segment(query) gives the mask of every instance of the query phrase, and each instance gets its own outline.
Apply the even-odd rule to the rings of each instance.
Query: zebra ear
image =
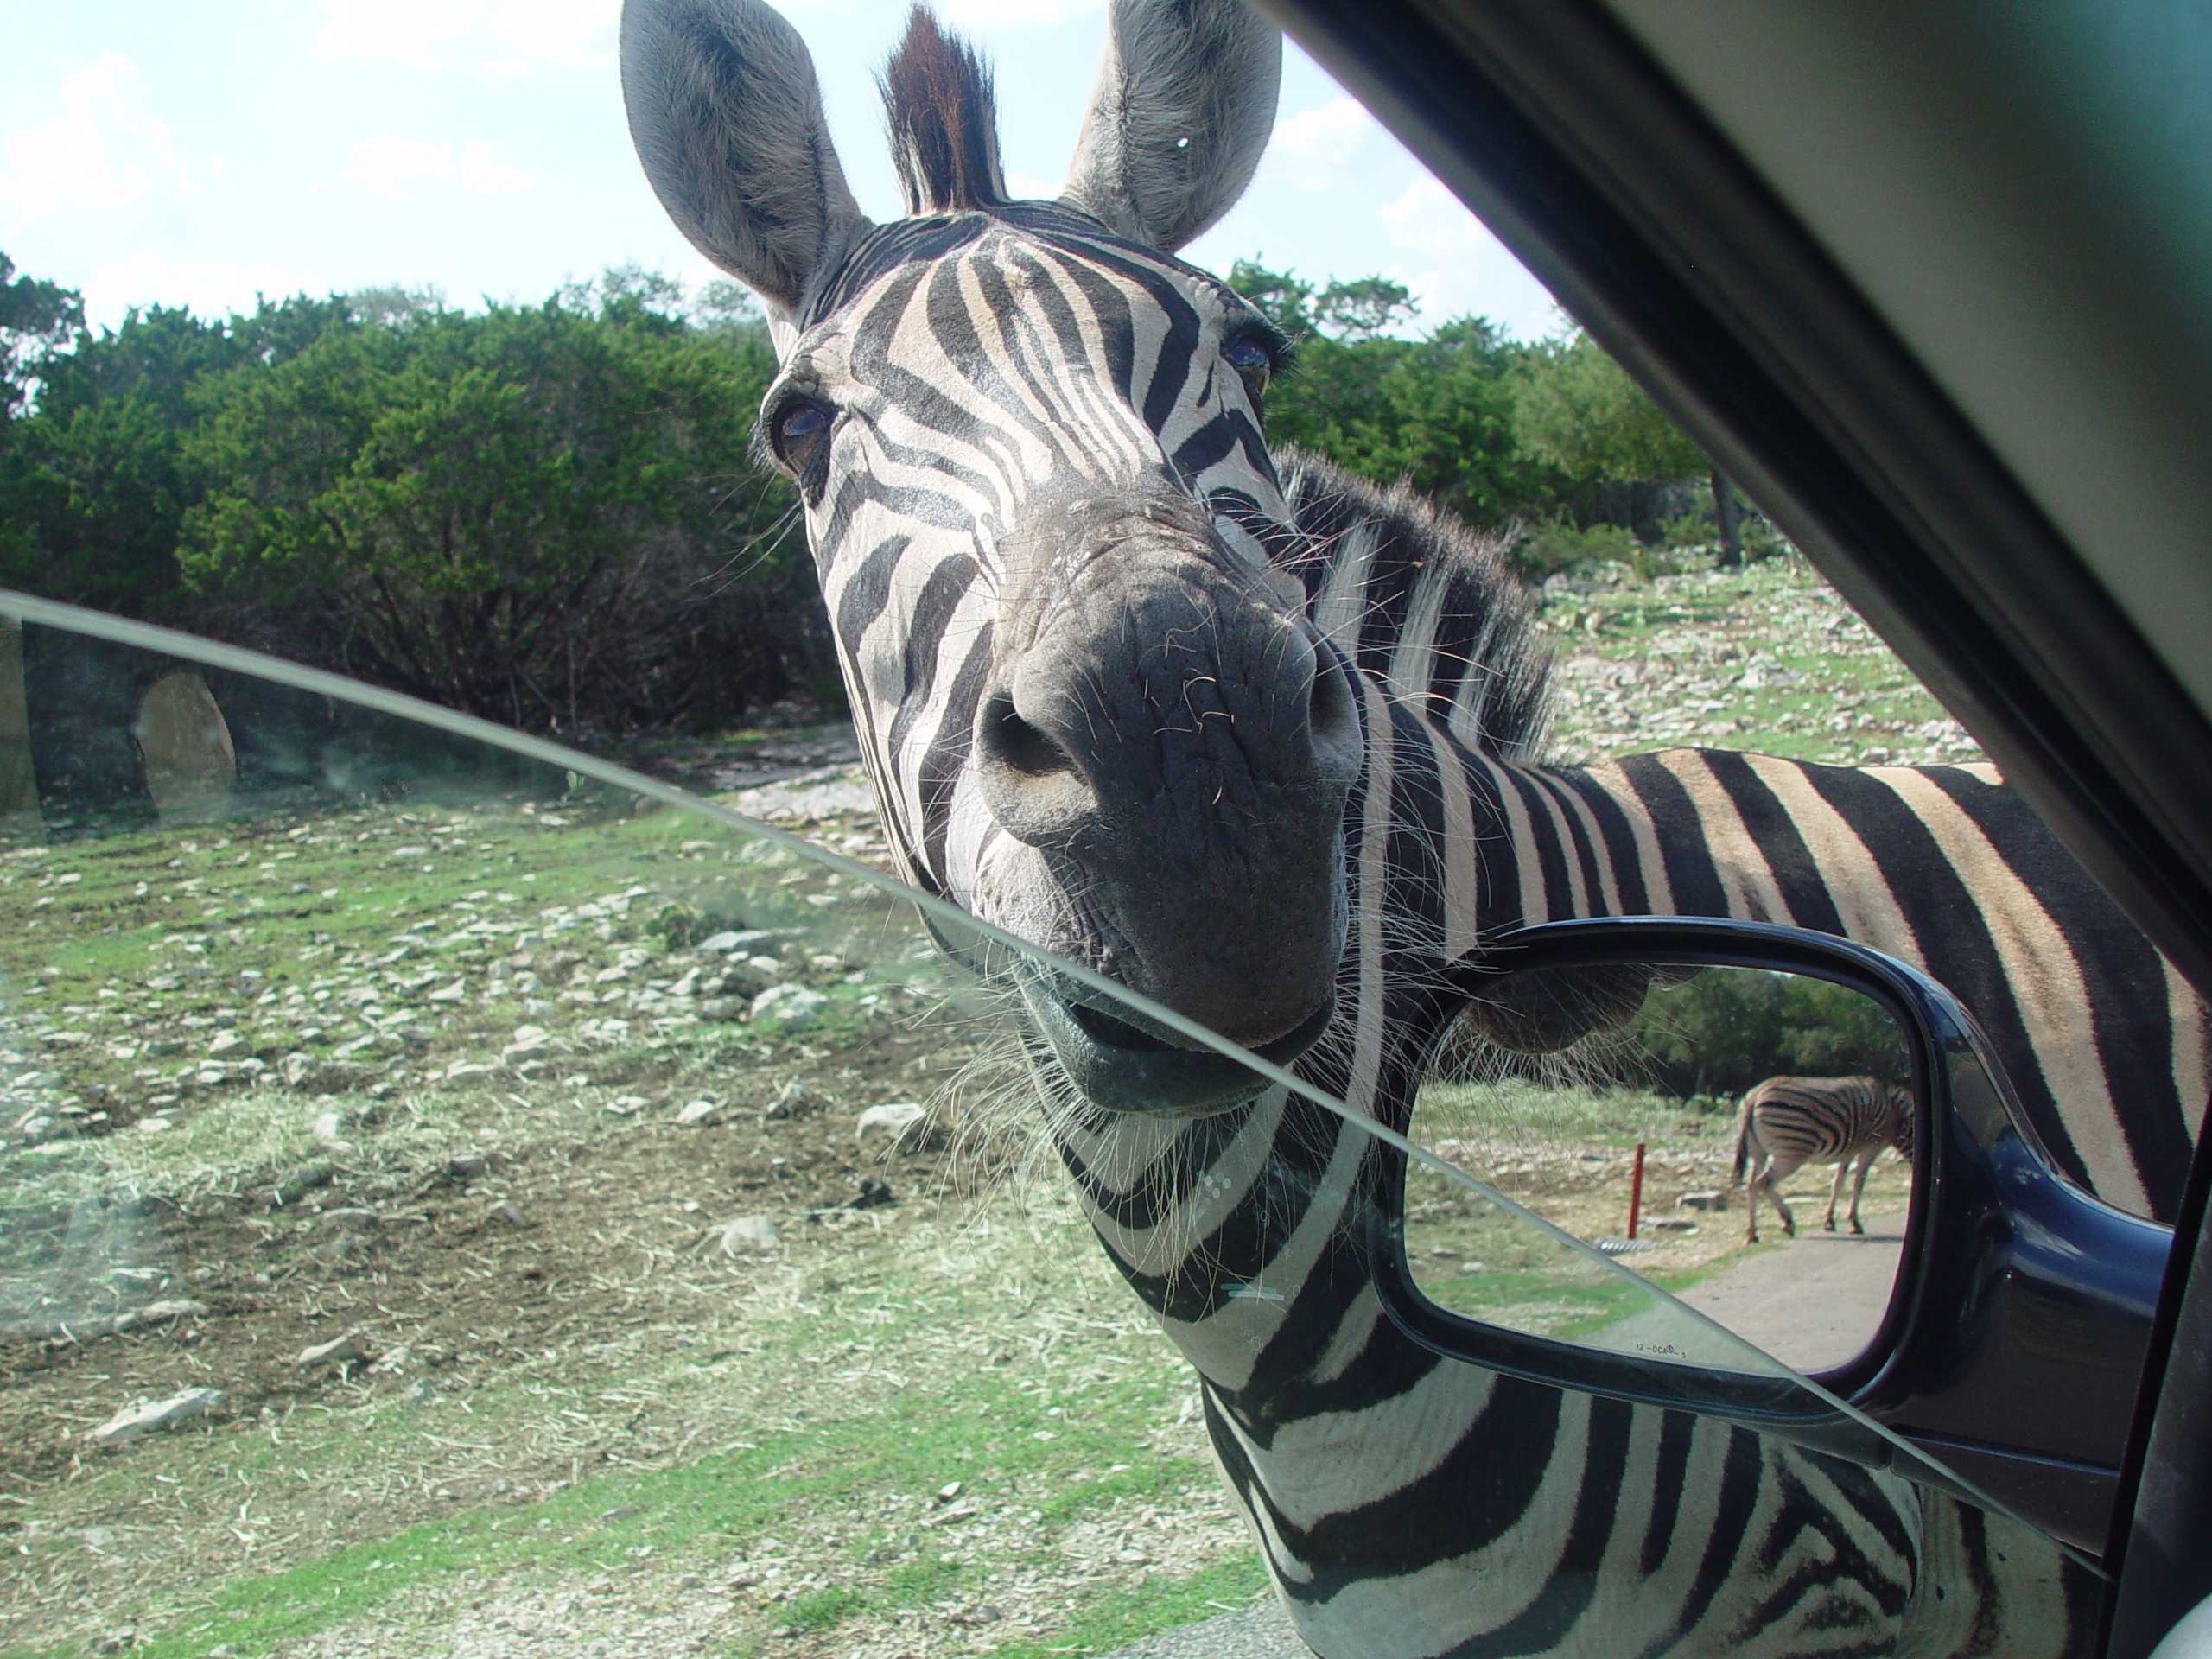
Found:
[[[829,136],[812,60],[794,27],[764,0],[626,0],[620,25],[621,79],[632,134],[646,175],[663,205],[683,234],[708,258],[759,292],[772,310],[789,320],[810,289],[871,226],[852,197]]]
[[[1111,10],[1108,45],[1062,199],[1125,236],[1173,253],[1211,226],[1230,207],[1248,186],[1273,129],[1280,81],[1281,47],[1279,32],[1240,0],[1116,0]]]

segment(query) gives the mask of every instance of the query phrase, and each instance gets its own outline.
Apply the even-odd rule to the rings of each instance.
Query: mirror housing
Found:
[[[1619,969],[1623,964],[1762,969],[1824,979],[1857,990],[1888,1009],[1908,1040],[1920,1127],[1903,1257],[1888,1310],[1867,1348],[1818,1382],[2052,1535],[2095,1557],[2103,1555],[2171,1231],[2110,1207],[2063,1179],[2035,1139],[1972,1015],[1941,986],[1905,963],[1842,939],[1800,929],[1726,919],[1615,918],[1539,925],[1500,937],[1479,967],[1458,969],[1456,990],[1494,988],[1502,975]],[[1597,1351],[1480,1323],[1443,1310],[1415,1288],[1405,1254],[1402,1168],[1383,1203],[1377,1286],[1389,1314],[1413,1338],[1439,1352],[1538,1381],[1716,1414],[1863,1459],[1863,1438],[1840,1433],[1846,1419],[1809,1417],[1800,1393],[1785,1397],[1765,1378]]]

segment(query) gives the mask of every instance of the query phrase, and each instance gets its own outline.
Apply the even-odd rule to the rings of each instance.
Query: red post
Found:
[[[1635,1146],[1626,1237],[1633,1241],[1637,1236],[1646,1150],[1645,1143],[1639,1142]]]

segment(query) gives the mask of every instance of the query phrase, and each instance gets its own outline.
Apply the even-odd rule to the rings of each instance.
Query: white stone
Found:
[[[917,1148],[926,1139],[926,1109],[918,1103],[905,1102],[878,1104],[862,1110],[857,1121],[856,1139],[865,1141],[875,1134],[882,1134],[891,1143],[893,1150],[903,1151]]]
[[[828,997],[802,986],[785,984],[774,986],[755,996],[751,1006],[751,1018],[756,1024],[764,1023],[789,1033],[813,1027],[828,1001]]]
[[[309,1123],[309,1133],[317,1141],[335,1142],[340,1139],[343,1128],[343,1121],[340,1114],[335,1111],[326,1111],[315,1116]]]
[[[326,1364],[342,1365],[368,1357],[368,1352],[356,1333],[349,1333],[334,1340],[303,1350],[296,1357],[296,1363],[301,1369]]]
[[[697,1099],[686,1103],[678,1112],[675,1122],[680,1126],[711,1125],[721,1122],[721,1108],[712,1100]]]
[[[219,1407],[226,1397],[221,1390],[205,1387],[188,1389],[168,1398],[125,1409],[91,1433],[94,1444],[112,1445],[124,1443],[151,1432],[197,1417]]]
[[[730,1222],[721,1230],[717,1246],[724,1255],[730,1256],[778,1249],[780,1245],[780,1237],[772,1222],[765,1217],[751,1216]]]

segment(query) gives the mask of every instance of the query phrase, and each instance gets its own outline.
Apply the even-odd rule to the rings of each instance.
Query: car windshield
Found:
[[[804,837],[557,747],[241,652],[29,600],[10,600],[22,659],[0,779],[67,774],[67,787],[0,798],[0,1056],[8,1066],[0,1172],[0,1350],[7,1357],[8,1638],[181,1654],[399,1650],[402,1631],[437,1627],[518,1652],[601,1632],[614,1651],[838,1652],[1089,1652],[1268,1596],[1268,1583],[1208,1469],[1203,1408],[1191,1376],[1109,1260],[1063,1167],[1074,1131],[1053,1132],[1001,970],[1022,950],[889,876],[868,798],[801,765],[780,800]],[[1460,1310],[1525,1333],[1760,1380],[1760,1408],[1813,1443],[1957,1491],[1955,1478],[1618,1262],[1424,1152],[1410,1150],[1426,1204],[1446,1193],[1492,1294]],[[1369,1165],[1363,1124],[1358,1157],[1303,1178],[1300,1205],[1338,1205],[1345,1233],[1395,1238],[1399,1217],[1345,1172]],[[1211,1287],[1263,1320],[1300,1288],[1262,1277]]]

